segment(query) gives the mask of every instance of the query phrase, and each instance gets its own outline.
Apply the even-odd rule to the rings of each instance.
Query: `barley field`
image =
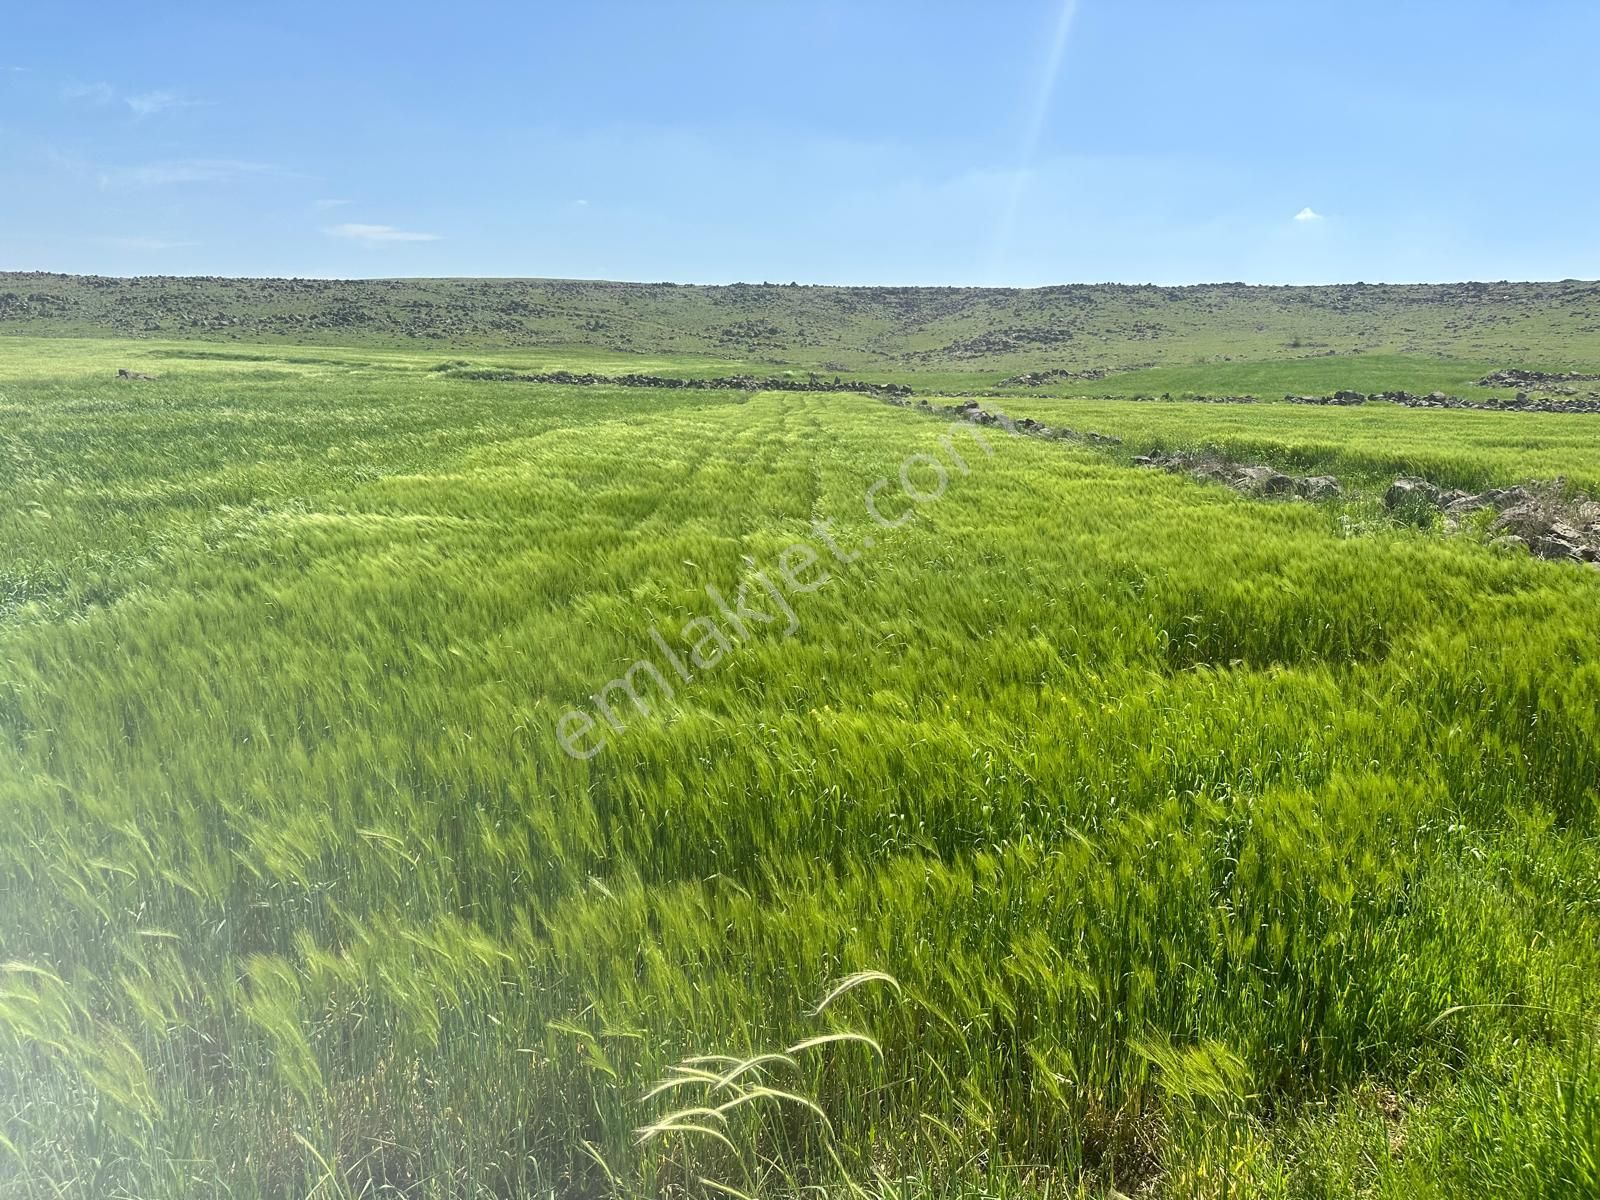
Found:
[[[1195,444],[1344,471],[1359,485],[1408,469],[1458,487],[1537,478],[1600,486],[1600,417],[1015,397],[1015,412],[1123,437],[1109,450],[961,427],[863,395],[566,387],[455,378],[437,350],[171,347],[6,338],[0,363],[0,1197],[863,1197],[1580,1197],[1600,1194],[1600,573],[1393,521],[1363,493],[1338,506],[1265,502],[1128,464],[1140,448]],[[550,351],[536,365],[606,369],[603,357]],[[639,365],[696,373],[715,360]]]

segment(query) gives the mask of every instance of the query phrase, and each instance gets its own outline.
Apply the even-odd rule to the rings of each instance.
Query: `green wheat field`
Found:
[[[1596,1196],[1600,1173],[1600,570],[1509,553],[1484,531],[1395,518],[1380,497],[1397,473],[1468,489],[1540,479],[1600,493],[1600,415],[1282,404],[1283,391],[1354,385],[1474,390],[1490,368],[1600,363],[1590,313],[1541,329],[1531,307],[1505,343],[1443,346],[1408,354],[1398,333],[1366,356],[1302,358],[1314,318],[1283,317],[1236,363],[1224,328],[1106,353],[1128,375],[1014,393],[985,405],[1121,439],[1096,446],[976,430],[865,394],[563,386],[472,378],[471,367],[699,376],[847,368],[929,392],[998,388],[1028,354],[902,360],[844,351],[452,346],[379,334],[301,345],[20,326],[0,340],[0,1190],[5,1198],[767,1198]],[[1130,464],[1136,453],[1195,447],[1343,480],[1341,501],[1269,501]],[[1133,394],[1248,388],[1260,405],[1134,401]]]

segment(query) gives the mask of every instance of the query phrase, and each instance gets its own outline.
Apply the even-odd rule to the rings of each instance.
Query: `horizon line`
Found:
[[[1556,279],[1464,278],[1392,280],[1328,280],[1316,282],[1271,282],[1240,280],[1159,281],[1083,280],[1036,284],[962,283],[855,283],[735,280],[718,282],[531,275],[366,275],[161,273],[129,274],[0,268],[0,276],[40,276],[67,279],[157,280],[172,281],[235,280],[259,282],[304,281],[335,283],[427,283],[452,282],[511,283],[569,283],[611,286],[703,288],[762,288],[779,289],[980,291],[1003,292],[1047,291],[1074,288],[1128,288],[1191,289],[1224,288],[1300,289],[1368,287],[1535,286],[1600,284],[1600,280],[1573,276]]]

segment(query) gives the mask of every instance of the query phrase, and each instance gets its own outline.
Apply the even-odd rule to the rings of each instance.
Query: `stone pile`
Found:
[[[1359,405],[1370,401],[1385,402],[1412,408],[1456,409],[1490,411],[1600,414],[1600,394],[1591,393],[1587,398],[1530,397],[1527,393],[1520,393],[1513,399],[1493,397],[1483,400],[1471,400],[1437,391],[1424,395],[1398,390],[1365,394],[1352,391],[1341,391],[1329,396],[1285,395],[1284,402],[1309,405]]]
[[[914,403],[899,395],[884,395],[883,399],[888,403],[901,407],[913,408],[928,415],[951,420],[964,420],[977,425],[999,427],[1020,435],[1053,440],[1070,440],[1108,447],[1121,445],[1121,438],[1094,431],[1081,432],[1065,427],[1051,427],[1032,418],[1011,419],[1002,413],[986,410],[975,400],[968,399],[957,405],[945,406],[931,404],[927,399],[919,399]]]
[[[1059,382],[1078,381],[1094,381],[1104,379],[1109,372],[1107,368],[1091,368],[1080,371],[1057,369],[1025,373],[1001,380],[997,386],[1002,387],[1039,387]]]
[[[1185,394],[1175,397],[1170,393],[1162,393],[1159,397],[1142,393],[1130,397],[1135,401],[1153,402],[1151,401],[1220,404],[1252,404],[1259,403],[1259,397],[1252,395],[1217,395]]]
[[[452,370],[449,377],[476,381],[517,382],[572,386],[614,386],[618,387],[705,390],[853,393],[889,396],[909,396],[913,394],[910,386],[893,383],[879,383],[840,379],[825,380],[814,375],[805,380],[785,376],[761,378],[745,375],[708,378],[677,378],[638,374],[608,375],[562,371],[531,373],[491,370]]]
[[[1492,489],[1479,493],[1444,489],[1422,478],[1403,476],[1396,479],[1385,494],[1384,503],[1391,510],[1436,510],[1442,514],[1448,527],[1457,529],[1463,520],[1487,509],[1496,513],[1488,528],[1495,535],[1492,544],[1522,548],[1538,557],[1554,561],[1586,562],[1600,565],[1600,504],[1590,499],[1565,495],[1560,483]]]
[[[1282,401],[1294,405],[1366,405],[1366,395],[1361,392],[1334,392],[1334,395],[1286,395]]]
[[[1137,466],[1184,474],[1200,480],[1221,483],[1247,495],[1258,497],[1297,497],[1313,501],[1335,500],[1344,494],[1337,478],[1325,475],[1295,477],[1266,466],[1236,463],[1201,454],[1175,453],[1138,456],[1131,461]]]
[[[1478,382],[1478,386],[1490,388],[1510,388],[1541,387],[1564,383],[1600,381],[1600,375],[1573,373],[1552,373],[1514,369],[1505,369],[1491,373]]]

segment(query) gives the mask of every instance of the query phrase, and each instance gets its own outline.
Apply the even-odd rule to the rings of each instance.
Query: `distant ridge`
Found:
[[[391,279],[349,280],[84,276],[0,272],[0,335],[83,336],[386,346],[591,347],[628,354],[679,354],[845,370],[892,365],[909,370],[968,367],[1026,370],[1113,369],[1238,357],[1272,359],[1355,353],[1407,353],[1543,366],[1600,362],[1600,282],[1270,286],[1230,283],[1181,286],[1082,284],[1029,289],[948,287],[842,287],[781,284],[689,285],[541,279]]]

